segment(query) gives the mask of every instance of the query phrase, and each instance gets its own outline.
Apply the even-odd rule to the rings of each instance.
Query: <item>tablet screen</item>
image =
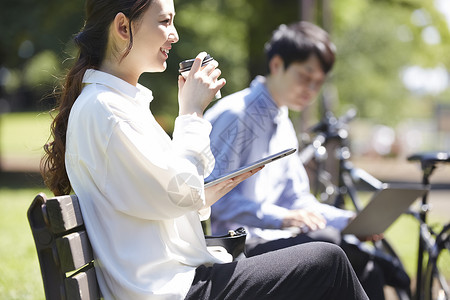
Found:
[[[239,175],[252,170],[289,155],[297,150],[293,148],[290,148],[269,156],[247,165],[230,172],[222,175],[217,178],[213,178],[205,182],[205,188],[211,186],[228,179],[233,178]]]

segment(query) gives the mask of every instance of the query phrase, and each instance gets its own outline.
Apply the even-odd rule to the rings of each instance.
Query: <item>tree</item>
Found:
[[[16,110],[43,109],[42,102],[46,95],[50,94],[55,84],[55,77],[59,76],[63,67],[61,63],[66,48],[71,37],[83,24],[82,14],[83,8],[83,1],[70,1],[64,2],[53,0],[42,1],[20,0],[3,0],[0,12],[0,24],[4,30],[0,38],[0,98],[8,99],[9,109]],[[46,104],[46,108],[51,104]]]
[[[449,89],[437,95],[414,94],[405,88],[401,75],[405,68],[416,65],[425,68],[441,66],[448,71],[450,63],[450,41],[448,25],[435,5],[439,0],[349,0],[331,1],[308,0],[315,9],[312,21],[317,23],[320,18],[338,48],[337,62],[331,78],[339,96],[335,104],[336,111],[343,112],[350,104],[359,110],[359,116],[376,119],[383,123],[394,124],[406,116],[427,116],[431,115],[430,104],[437,102],[448,102]],[[265,73],[264,44],[279,24],[297,21],[304,12],[300,6],[307,1],[281,0],[175,0],[177,14],[174,20],[181,38],[171,51],[167,71],[162,74],[146,74],[140,81],[154,90],[156,100],[152,104],[152,110],[169,124],[177,113],[177,71],[179,61],[194,57],[199,51],[206,51],[219,61],[223,76],[228,80],[221,94],[226,95],[246,87],[255,75]],[[0,37],[0,97],[12,102],[17,101],[18,90],[25,90],[35,109],[41,98],[53,90],[55,83],[54,75],[58,76],[72,64],[67,58],[75,55],[71,37],[83,26],[83,1],[58,1],[4,0],[0,12],[0,22],[6,30]],[[437,32],[440,42],[434,44],[424,41],[424,32]],[[328,9],[322,11],[321,5]]]
[[[415,95],[406,89],[402,81],[401,75],[404,68],[414,65],[425,67],[434,67],[440,64],[445,65],[447,70],[450,65],[449,56],[442,54],[450,52],[450,44],[449,31],[442,14],[437,11],[432,1],[416,1],[412,0],[396,1],[365,1],[343,0],[333,2],[333,15],[335,19],[333,23],[332,36],[337,45],[338,53],[337,65],[333,73],[333,81],[339,92],[339,109],[344,110],[346,106],[353,105],[358,108],[361,117],[371,118],[390,125],[394,125],[406,117],[421,117],[430,116],[430,109],[428,103],[418,101],[417,97],[423,100],[425,96]],[[440,35],[440,44],[427,44],[423,38],[423,32],[425,28],[432,26]],[[415,14],[426,14],[427,18],[422,25],[413,22]]]

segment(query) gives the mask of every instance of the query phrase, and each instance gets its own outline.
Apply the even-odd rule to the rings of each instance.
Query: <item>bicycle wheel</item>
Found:
[[[425,300],[450,300],[450,279],[448,273],[446,279],[445,274],[449,272],[450,252],[450,224],[447,224],[436,238],[435,246],[429,254],[429,258],[425,274],[424,287],[424,292]]]

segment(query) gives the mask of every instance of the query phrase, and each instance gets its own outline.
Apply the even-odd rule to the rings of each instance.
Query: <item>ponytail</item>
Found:
[[[56,109],[58,112],[51,124],[50,130],[53,141],[44,145],[44,155],[41,160],[41,173],[46,185],[56,196],[70,193],[72,189],[65,168],[65,156],[66,134],[70,111],[76,99],[81,92],[82,86],[82,79],[85,72],[90,66],[85,59],[79,58],[73,67],[66,76],[59,99],[58,105]]]

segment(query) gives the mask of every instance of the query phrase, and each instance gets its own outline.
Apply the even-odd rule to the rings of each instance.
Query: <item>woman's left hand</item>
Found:
[[[265,167],[263,166],[247,172],[235,177],[224,181],[212,186],[205,189],[205,193],[206,203],[205,208],[212,206],[215,202],[221,198],[229,192],[240,183],[256,173]]]

